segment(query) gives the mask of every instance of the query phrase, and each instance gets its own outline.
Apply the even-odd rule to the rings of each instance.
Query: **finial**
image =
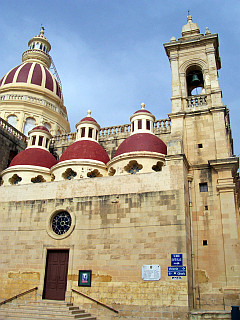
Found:
[[[206,27],[205,35],[211,34],[211,33],[208,27]]]
[[[188,10],[188,14],[187,18],[188,22],[191,21],[192,21],[192,16],[190,14],[190,10]]]
[[[44,34],[45,29],[42,25],[41,23],[41,27],[40,34],[42,37]]]
[[[88,117],[92,116],[91,115],[91,110],[88,110],[87,113]]]
[[[145,104],[143,103],[141,103],[141,109],[145,109]]]

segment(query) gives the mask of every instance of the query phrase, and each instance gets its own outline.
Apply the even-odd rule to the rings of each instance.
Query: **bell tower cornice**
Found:
[[[193,39],[181,40],[181,38],[177,41],[178,40],[168,42],[164,44],[164,46],[166,53],[170,60],[176,59],[179,55],[179,51],[193,47],[199,46],[206,46],[205,50],[207,54],[214,53],[216,57],[217,69],[221,69],[221,60],[219,56],[219,51],[218,49],[219,45],[218,34],[212,34],[208,35],[200,35],[197,39],[195,38]]]

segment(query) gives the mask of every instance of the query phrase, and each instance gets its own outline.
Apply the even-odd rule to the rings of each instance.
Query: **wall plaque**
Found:
[[[159,265],[146,265],[142,266],[142,279],[145,281],[157,281],[161,279],[161,269]]]
[[[86,286],[91,287],[91,282],[92,270],[79,270],[78,286]]]

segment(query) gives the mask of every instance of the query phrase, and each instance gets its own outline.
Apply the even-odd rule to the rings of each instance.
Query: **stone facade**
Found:
[[[173,38],[164,46],[170,61],[172,73],[172,112],[167,119],[154,121],[153,131],[167,146],[167,155],[163,155],[161,171],[155,172],[150,168],[133,174],[108,175],[92,179],[76,177],[71,180],[55,181],[34,184],[2,185],[0,194],[1,234],[0,299],[5,299],[22,291],[38,286],[37,299],[41,300],[45,295],[48,253],[54,250],[67,250],[69,254],[67,271],[65,299],[73,301],[101,319],[230,319],[230,305],[240,305],[240,242],[238,158],[234,156],[228,109],[222,103],[216,71],[221,67],[218,49],[218,36],[207,29],[205,36],[188,15],[188,23],[183,28],[181,39]],[[131,134],[131,124],[100,129],[99,142],[106,150],[111,160],[119,146]],[[76,141],[76,132],[52,137],[50,150],[59,158],[68,146]],[[53,220],[57,212],[68,212],[71,218],[71,226],[64,234],[55,234],[53,227]],[[186,276],[171,277],[168,273],[172,254],[182,254]],[[161,280],[147,281],[142,278],[142,266],[161,266]],[[92,283],[90,287],[78,287],[78,270],[92,270]],[[117,313],[71,290],[80,292],[118,311]],[[140,162],[141,158],[133,155]]]

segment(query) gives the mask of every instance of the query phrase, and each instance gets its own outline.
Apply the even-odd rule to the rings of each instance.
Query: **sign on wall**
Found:
[[[142,266],[142,279],[145,281],[157,281],[161,279],[161,269],[159,265],[146,265]]]
[[[171,254],[171,266],[182,266],[183,264],[182,254]]]
[[[92,270],[79,270],[78,286],[86,286],[91,287],[91,282]]]
[[[173,267],[168,267],[168,276],[186,276],[186,266],[175,267],[175,266]]]

